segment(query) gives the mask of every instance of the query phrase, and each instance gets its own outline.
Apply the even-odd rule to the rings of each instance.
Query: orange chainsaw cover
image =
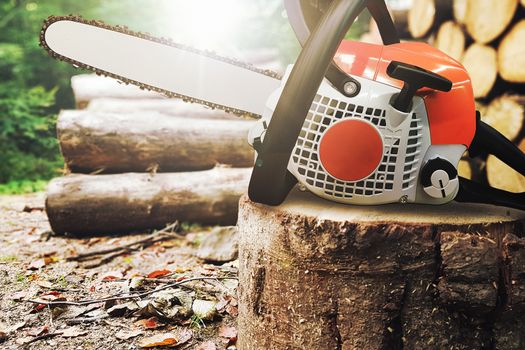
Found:
[[[425,43],[415,42],[400,43],[386,46],[350,41],[343,41],[335,57],[335,61],[346,73],[400,88],[403,86],[403,82],[389,77],[385,71],[392,60],[421,67],[438,74],[452,81],[453,85],[451,92],[441,92],[428,89],[422,89],[417,92],[424,100],[430,124],[431,141],[433,145],[462,144],[469,147],[474,137],[476,130],[476,112],[471,80],[465,68],[458,62],[437,49]]]

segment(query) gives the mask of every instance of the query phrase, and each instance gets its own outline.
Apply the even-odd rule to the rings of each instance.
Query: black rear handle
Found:
[[[368,4],[368,0],[334,0],[307,41],[289,77],[273,115],[272,120],[268,128],[253,171],[249,188],[249,197],[253,201],[269,205],[278,205],[282,203],[296,182],[287,169],[290,157],[307,114],[331,62],[339,46],[351,25]]]

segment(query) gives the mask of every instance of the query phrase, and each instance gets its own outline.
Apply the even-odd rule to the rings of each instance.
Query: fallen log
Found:
[[[166,97],[158,93],[142,90],[138,86],[121,84],[115,79],[106,77],[98,76],[95,74],[80,74],[82,75],[73,76],[71,80],[71,84],[75,99],[77,108],[80,109],[86,108],[90,101],[97,98],[102,98],[139,99],[165,99]]]
[[[465,50],[465,46],[466,40],[463,31],[460,26],[453,21],[447,21],[441,25],[438,31],[434,45],[435,47],[444,52],[456,60],[460,61],[462,57]]]
[[[413,38],[423,38],[430,32],[432,28],[452,17],[452,0],[419,0],[413,2],[408,14],[408,28]]]
[[[482,120],[492,126],[510,140],[516,140],[523,128],[525,116],[525,97],[517,95],[504,95],[493,100],[481,115]]]
[[[498,74],[497,58],[497,54],[495,49],[489,46],[474,43],[465,51],[462,59],[462,63],[467,70],[471,78],[475,98],[484,98],[491,92],[496,82]]]
[[[525,192],[525,177],[510,167],[494,156],[490,155],[487,159],[486,165],[487,179],[491,186],[512,192],[518,193]],[[525,139],[520,143],[520,147],[525,153]]]
[[[496,207],[453,203],[443,206],[392,205],[376,207],[362,207],[331,203],[304,192],[294,191],[282,206],[270,207],[254,203],[243,197],[240,202],[239,223],[239,289],[238,345],[242,350],[261,349],[319,349],[320,343],[324,349],[488,349],[493,340],[490,322],[499,309],[499,295],[505,292],[505,284],[499,282],[501,242],[507,233],[524,234],[525,213]],[[515,327],[506,329],[506,333],[515,332],[524,337],[525,329]]]
[[[57,126],[59,143],[66,165],[71,171],[79,173],[89,173],[98,172],[109,173],[158,171],[165,172],[190,171],[212,169],[218,164],[228,165],[236,167],[249,167],[253,165],[254,152],[247,142],[248,131],[253,125],[253,121],[241,120],[218,120],[177,118],[154,112],[145,112],[122,115],[118,114],[84,111],[64,111],[59,115]]]
[[[465,17],[465,25],[468,32],[475,41],[481,44],[486,44],[491,42],[500,36],[510,24],[516,11],[518,4],[518,0],[476,0],[467,2],[467,9]]]
[[[217,119],[238,120],[240,117],[220,110],[208,108],[198,104],[187,103],[179,99],[126,99],[104,98],[97,98],[90,102],[86,109],[95,112],[100,112],[126,114],[141,112],[158,112],[166,115],[189,118],[202,119]]]
[[[70,233],[75,235],[128,232],[160,228],[176,221],[215,225],[232,225],[236,223],[239,197],[247,190],[251,169],[239,169],[217,168],[209,171],[186,173],[151,174],[85,175],[72,175],[53,180],[47,189],[46,210],[53,231],[58,234]]]
[[[520,20],[502,40],[498,49],[498,61],[499,73],[504,80],[515,83],[525,83],[525,20]]]

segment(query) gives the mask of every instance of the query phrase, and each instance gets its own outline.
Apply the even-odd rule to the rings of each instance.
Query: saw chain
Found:
[[[214,59],[273,78],[281,80],[282,76],[274,71],[266,69],[260,69],[248,63],[242,62],[236,59],[221,56],[212,51],[205,50],[201,50],[177,43],[168,38],[160,37],[156,37],[148,33],[130,30],[127,26],[117,25],[114,26],[99,20],[89,20],[77,15],[70,15],[66,16],[52,16],[46,19],[40,33],[40,46],[44,48],[50,56],[56,59],[67,63],[78,69],[83,69],[91,71],[100,76],[109,77],[115,79],[121,83],[127,85],[133,85],[138,87],[142,90],[150,91],[165,95],[170,98],[178,98],[183,100],[184,102],[200,104],[212,109],[217,109],[243,117],[248,117],[258,119],[262,116],[221,105],[179,94],[159,88],[155,87],[108,72],[58,54],[51,49],[47,44],[45,40],[45,34],[48,27],[52,24],[58,21],[71,21],[93,26],[117,32],[150,41]]]

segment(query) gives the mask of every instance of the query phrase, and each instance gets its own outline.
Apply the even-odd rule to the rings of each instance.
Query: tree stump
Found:
[[[240,349],[483,349],[520,349],[525,335],[523,313],[525,293],[519,289],[524,287],[520,279],[525,268],[514,248],[509,249],[508,241],[519,247],[525,243],[518,240],[524,235],[525,213],[497,207],[452,203],[446,206],[394,205],[375,207],[360,207],[332,203],[295,189],[282,206],[270,207],[251,202],[246,196],[241,199],[239,217],[240,280],[238,329]]]

